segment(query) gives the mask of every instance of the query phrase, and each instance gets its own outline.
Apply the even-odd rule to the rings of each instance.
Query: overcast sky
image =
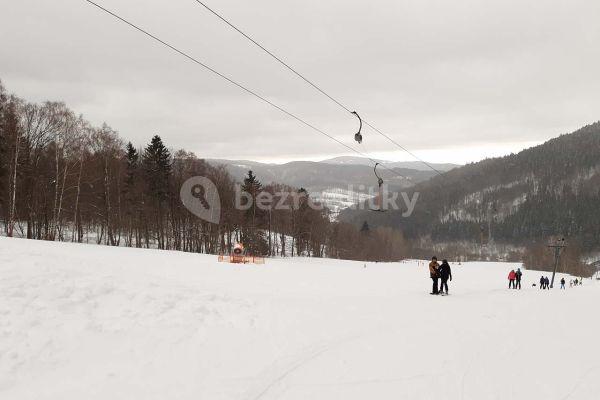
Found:
[[[596,0],[368,0],[205,0],[208,4],[325,89],[406,147],[432,162],[466,162],[516,151],[600,119],[600,1]],[[294,159],[319,159],[351,153],[345,148],[315,132],[96,9],[83,0],[0,0],[0,76],[8,90],[31,101],[61,100],[96,125],[105,121],[126,138],[141,146],[158,133],[170,147],[191,150],[201,157],[282,161]],[[342,141],[374,157],[396,160],[412,159],[373,132],[365,128],[363,145],[353,142],[357,121],[237,34],[192,0],[95,0],[302,117]]]

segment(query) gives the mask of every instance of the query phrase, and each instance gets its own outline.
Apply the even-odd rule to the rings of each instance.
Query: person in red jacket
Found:
[[[515,281],[516,279],[516,274],[515,270],[511,270],[508,276],[509,284],[509,289],[513,288],[516,289]]]

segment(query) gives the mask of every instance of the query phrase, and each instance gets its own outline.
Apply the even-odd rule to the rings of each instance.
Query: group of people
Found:
[[[540,289],[547,289],[549,290],[551,288],[550,281],[548,277],[541,276],[540,281]],[[583,280],[582,278],[579,279],[575,278],[574,280],[570,280],[570,287],[581,285]],[[565,289],[566,291],[566,281],[564,277],[562,277],[560,281],[560,289]]]
[[[575,278],[574,280],[570,280],[570,287],[577,286],[579,286],[583,284],[583,278],[578,278],[580,279]]]
[[[438,261],[437,257],[433,256],[429,265],[430,278],[432,279],[432,295],[448,295],[448,281],[452,281],[452,273],[451,268],[447,260],[443,259],[441,265]],[[508,275],[509,285],[509,289],[521,289],[522,287],[521,283],[523,274],[520,268],[511,270]],[[551,287],[550,279],[546,276],[542,275],[539,282],[541,290],[549,290]],[[583,279],[576,279],[570,281],[570,287],[580,285],[582,284]],[[566,281],[564,277],[560,281],[560,289],[566,289]]]
[[[431,295],[448,295],[448,281],[452,281],[452,275],[451,268],[447,260],[443,259],[441,264],[438,263],[438,259],[434,256],[429,264],[429,268],[430,276],[433,282],[433,285]]]
[[[540,281],[540,289],[550,289],[550,281],[548,277],[541,276]],[[564,282],[564,277],[563,280]],[[562,280],[561,283],[562,285]]]
[[[549,289],[551,288],[549,279],[546,277],[542,276],[540,279],[540,289]],[[576,277],[575,280],[570,280],[570,287],[576,286],[582,284],[582,279],[579,279],[579,281]],[[560,281],[560,289],[565,289],[566,291],[566,281],[564,277],[562,277]]]
[[[517,270],[511,270],[508,275],[509,285],[509,289],[521,289],[521,282],[523,274],[519,267]],[[550,279],[546,276],[541,276],[539,283],[540,283],[540,289],[544,290],[548,290],[551,288],[550,283]],[[566,280],[563,277],[560,282],[561,286],[561,289],[565,289]],[[571,281],[571,286],[573,285],[573,281]]]
[[[509,273],[508,277],[509,283],[509,289],[521,289],[521,283],[522,275],[523,275],[519,267],[516,271],[512,269]]]
[[[523,274],[519,267],[517,270],[511,270],[508,275],[509,285],[509,289],[521,289],[521,282]],[[550,279],[546,276],[541,275],[539,282],[540,286],[539,286],[541,290],[549,290],[551,287],[551,283]],[[564,277],[560,281],[560,289],[566,289],[566,281]],[[575,281],[571,280],[570,282],[570,286],[581,284],[581,280],[575,279]],[[535,284],[532,285],[535,286]]]

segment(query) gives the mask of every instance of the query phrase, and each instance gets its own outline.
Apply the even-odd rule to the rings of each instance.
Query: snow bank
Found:
[[[600,286],[589,280],[581,287],[543,292],[530,285],[539,279],[538,272],[525,271],[523,291],[507,290],[506,276],[514,264],[474,263],[454,265],[449,297],[429,296],[430,284],[425,264],[414,261],[392,264],[379,264],[317,259],[274,259],[261,266],[219,264],[214,256],[0,238],[0,399],[208,399],[362,399],[595,399],[600,389],[600,363],[596,342],[599,325],[594,306],[600,298]]]

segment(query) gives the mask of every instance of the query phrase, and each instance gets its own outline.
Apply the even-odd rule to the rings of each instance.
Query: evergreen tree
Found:
[[[127,163],[126,170],[125,185],[127,193],[129,194],[133,191],[133,187],[135,186],[136,177],[138,169],[139,160],[139,156],[138,152],[135,148],[131,142],[128,142],[126,149],[126,159]]]
[[[244,178],[244,182],[242,186],[242,190],[247,193],[251,195],[254,200],[257,194],[261,191],[262,187],[261,183],[254,174],[252,170],[248,170],[248,175]]]
[[[253,171],[249,170],[247,175],[244,180],[242,187],[242,191],[246,193],[250,196],[252,202],[252,206],[246,212],[246,223],[250,225],[253,230],[257,223],[257,217],[259,217],[259,210],[256,206],[256,199],[257,195],[261,192],[262,188],[262,184],[261,183],[254,174]]]
[[[139,185],[138,181],[139,173],[139,154],[131,142],[127,142],[125,155],[126,167],[124,176],[123,195],[125,202],[125,213],[127,217],[126,236],[125,238],[127,246],[132,246],[134,237],[134,233],[138,233],[135,237],[136,246],[140,246],[140,240],[139,229],[135,229],[135,224],[139,225],[141,206],[141,197],[139,191]]]
[[[160,137],[157,135],[152,138],[151,142],[145,149],[142,160],[145,178],[149,192],[153,196],[160,202],[162,202],[167,199],[169,191],[169,183],[171,171],[171,155],[169,151],[163,143]]]
[[[257,255],[263,255],[268,253],[269,249],[268,243],[265,237],[264,231],[260,230],[264,215],[264,210],[257,208],[256,199],[263,188],[261,183],[254,174],[253,171],[249,170],[242,186],[242,191],[248,194],[252,202],[252,206],[246,211],[244,221],[245,229],[243,229],[243,242],[251,253]]]
[[[146,148],[143,155],[142,163],[146,186],[148,190],[148,195],[151,201],[154,205],[153,215],[156,225],[157,236],[156,234],[158,247],[162,249],[166,248],[165,210],[167,201],[170,193],[171,159],[171,155],[169,151],[163,143],[160,137],[157,135],[152,138],[151,142]]]

